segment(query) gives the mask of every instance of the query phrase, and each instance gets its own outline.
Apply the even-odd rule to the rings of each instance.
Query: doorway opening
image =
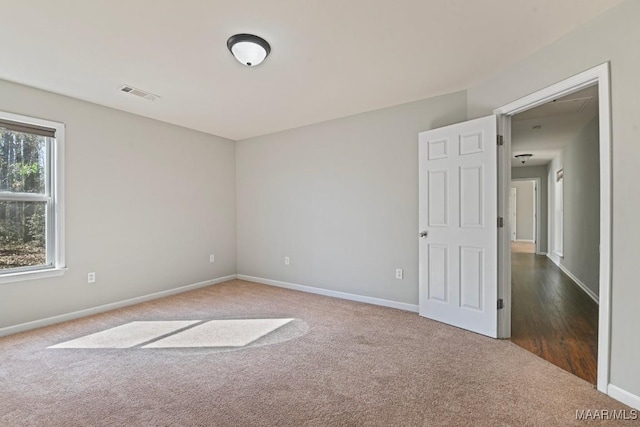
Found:
[[[516,240],[511,244],[512,286],[511,341],[521,347],[593,384],[597,381],[598,296],[599,288],[599,177],[598,86],[594,85],[552,101],[512,117],[511,142],[512,155],[511,188],[516,190]],[[542,243],[536,233],[537,181],[544,182],[545,192],[544,204],[547,211],[542,234],[548,236]],[[525,160],[518,154],[525,151],[529,157]]]
[[[499,230],[499,297],[504,299],[505,310],[499,311],[499,336],[530,347],[534,353],[597,385],[598,390],[608,393],[609,371],[611,227],[611,158],[609,78],[609,65],[604,64],[497,109],[500,133],[504,134],[504,149],[500,151],[498,164],[499,214],[509,219],[512,179],[539,179],[536,253],[511,253],[511,234],[507,227]],[[523,165],[518,154],[530,154]],[[522,315],[527,313],[534,317],[524,320]],[[596,113],[588,117],[589,107]],[[558,352],[549,349],[552,343]],[[567,130],[571,122],[575,129]]]
[[[509,230],[511,241],[511,252],[540,254],[540,226],[539,222],[540,216],[539,210],[540,204],[539,196],[540,178],[515,178],[512,171],[511,190],[509,204]]]

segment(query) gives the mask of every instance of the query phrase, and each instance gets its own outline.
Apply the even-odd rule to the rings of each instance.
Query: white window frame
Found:
[[[0,270],[0,284],[59,276],[63,275],[66,270],[65,257],[64,191],[64,157],[65,125],[61,123],[0,111],[0,118],[9,121],[53,129],[55,130],[55,138],[48,138],[47,161],[46,179],[47,195],[29,195],[22,193],[10,194],[6,192],[2,194],[2,200],[27,201],[47,201],[46,228],[46,237],[47,265],[8,269],[4,271]]]

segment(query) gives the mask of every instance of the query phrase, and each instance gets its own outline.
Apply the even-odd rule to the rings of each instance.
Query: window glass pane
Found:
[[[0,191],[35,193],[45,194],[46,141],[46,137],[25,133],[11,131],[0,127]]]
[[[46,202],[26,202],[0,201],[0,270],[5,269],[22,267],[46,265]]]

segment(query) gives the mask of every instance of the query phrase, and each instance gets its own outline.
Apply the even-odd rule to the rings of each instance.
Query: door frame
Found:
[[[534,183],[534,216],[535,214],[534,224],[535,253],[541,256],[540,244],[541,228],[541,224],[540,213],[541,215],[540,204],[541,201],[540,196],[540,190],[539,192],[541,181],[539,177],[537,178],[512,178],[511,181],[532,182]]]
[[[516,212],[509,212],[509,226],[512,226],[511,221],[513,217],[513,228],[509,230],[510,236],[510,242],[513,242],[517,240],[517,188],[511,187],[510,191],[509,200],[509,204],[511,207],[512,200],[515,195],[515,200],[513,200],[514,210]],[[511,214],[515,214],[512,216]]]
[[[612,229],[611,214],[612,209],[611,186],[612,181],[611,140],[610,63],[602,64],[498,108],[494,112],[498,117],[498,130],[504,140],[503,150],[498,150],[498,211],[500,216],[508,218],[508,201],[511,178],[511,116],[593,85],[598,85],[599,121],[600,188],[600,251],[598,345],[597,378],[597,389],[608,395],[610,372],[611,300],[611,233]],[[509,233],[502,227],[498,234],[498,296],[504,300],[504,310],[499,310],[498,319],[498,333],[500,338],[509,338],[511,334],[511,269]]]

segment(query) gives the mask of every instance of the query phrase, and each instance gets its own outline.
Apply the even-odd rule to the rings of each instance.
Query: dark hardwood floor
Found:
[[[516,344],[554,364],[595,385],[597,377],[597,351],[598,305],[552,262],[545,256],[523,253],[512,253],[512,341]]]

